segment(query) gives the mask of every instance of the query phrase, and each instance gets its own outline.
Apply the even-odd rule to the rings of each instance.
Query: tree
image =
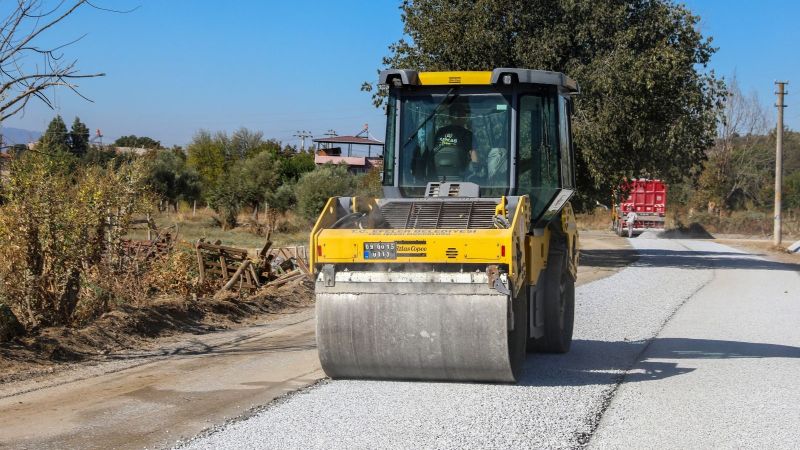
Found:
[[[280,177],[280,162],[275,154],[268,152],[262,152],[251,158],[238,162],[231,171],[231,176],[235,178],[237,184],[239,185],[243,204],[248,204],[254,208],[254,214],[257,214],[258,207],[266,201],[268,195],[273,192],[279,187]]]
[[[237,130],[231,135],[230,142],[232,157],[241,160],[254,156],[262,151],[264,142],[263,137],[263,132],[257,131],[252,131],[243,127]]]
[[[37,146],[41,151],[53,154],[64,154],[70,152],[70,137],[65,124],[60,115],[57,115],[49,124],[47,129],[38,142]]]
[[[300,215],[309,220],[315,220],[330,197],[341,196],[352,196],[356,190],[356,179],[348,170],[346,165],[337,165],[327,164],[301,176],[295,190],[297,201],[297,209]]]
[[[143,137],[138,137],[135,135],[130,135],[128,136],[123,136],[119,138],[115,141],[113,145],[117,147],[129,147],[133,148],[156,149],[162,148],[160,141],[155,140],[149,137],[141,136]]]
[[[207,130],[200,130],[193,138],[187,149],[187,165],[197,171],[203,184],[204,189],[213,190],[221,180],[228,166],[225,151],[224,143],[215,138]]]
[[[88,153],[90,131],[86,125],[80,121],[79,117],[75,117],[69,137],[70,139],[70,150],[72,154],[80,158],[84,157]]]
[[[191,202],[197,200],[200,194],[200,178],[196,171],[187,167],[185,158],[182,153],[169,150],[155,150],[149,157],[146,182],[151,189],[177,211],[177,205],[180,200]]]
[[[764,180],[772,179],[774,171],[774,139],[767,135],[769,127],[768,116],[756,94],[746,95],[742,92],[734,75],[729,83],[728,92],[723,105],[717,140],[707,152],[707,158],[698,181],[698,190],[692,199],[695,206],[705,208],[710,202],[728,210],[740,209],[748,203],[760,206],[766,201]]]
[[[268,194],[267,199],[270,209],[274,210],[278,213],[283,214],[296,205],[297,200],[295,194],[295,186],[291,184],[281,184],[275,191]]]
[[[284,160],[281,169],[281,179],[285,182],[295,182],[305,173],[313,171],[316,167],[313,153],[305,152],[284,152]]]
[[[227,176],[220,181],[215,187],[208,192],[207,197],[208,203],[220,217],[223,229],[233,228],[237,225],[238,219],[238,215],[242,208],[243,204],[243,200],[240,187],[238,186],[234,177]]]
[[[65,87],[87,100],[78,90],[75,80],[85,78],[104,76],[104,73],[84,74],[78,72],[76,59],[70,62],[61,52],[63,48],[76,41],[68,42],[64,44],[50,43],[44,46],[40,44],[44,32],[56,26],[83,6],[93,7],[88,0],[81,0],[59,3],[54,9],[38,0],[18,0],[13,3],[7,16],[0,21],[0,100],[0,122],[23,110],[32,98],[38,99],[53,109],[52,95],[55,87]]]
[[[280,162],[275,154],[268,152],[262,152],[251,158],[238,161],[227,172],[209,194],[209,205],[221,216],[224,227],[236,227],[238,214],[244,206],[252,206],[256,219],[259,206],[267,201],[280,185]]]
[[[499,67],[524,67],[565,72],[576,79],[581,87],[581,95],[576,96],[573,124],[577,154],[576,166],[580,191],[603,200],[622,178],[644,175],[676,181],[703,161],[706,149],[713,144],[719,101],[724,94],[723,83],[705,69],[716,48],[698,30],[698,18],[687,9],[668,0],[612,0],[601,2],[586,0],[567,1],[541,0],[522,2],[513,0],[405,0],[402,6],[404,29],[410,40],[402,39],[390,46],[390,54],[382,60],[385,66],[425,70],[489,70]],[[375,100],[380,104],[379,92]]]
[[[797,170],[790,173],[784,178],[783,195],[786,209],[800,209],[800,170]]]

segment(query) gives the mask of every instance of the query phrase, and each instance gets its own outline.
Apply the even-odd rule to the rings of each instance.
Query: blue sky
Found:
[[[382,139],[384,115],[370,104],[370,95],[359,91],[362,81],[373,80],[388,46],[403,35],[398,0],[281,1],[99,0],[101,5],[122,9],[140,6],[134,13],[120,14],[84,9],[44,37],[53,43],[63,43],[88,31],[88,36],[64,51],[67,58],[77,58],[83,72],[107,72],[107,77],[82,81],[82,92],[96,102],[90,104],[63,90],[56,93],[58,111],[69,124],[76,114],[92,129],[100,128],[109,139],[126,134],[147,135],[168,144],[186,144],[198,129],[233,131],[240,126],[264,131],[266,136],[297,144],[294,132],[307,129],[317,136],[332,128],[340,134],[354,134],[367,122],[373,134]],[[744,91],[756,91],[766,107],[773,104],[774,79],[788,79],[790,95],[794,83],[800,84],[800,59],[792,44],[800,41],[800,1],[691,0],[685,3],[702,18],[701,29],[720,48],[710,66],[727,78],[735,72]],[[24,114],[5,121],[4,126],[43,130],[55,113],[40,104],[32,104]],[[800,129],[800,102],[793,108],[792,94],[787,98],[786,125]]]

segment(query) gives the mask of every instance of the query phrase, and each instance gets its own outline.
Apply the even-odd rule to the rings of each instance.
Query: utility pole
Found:
[[[337,132],[335,130],[331,129],[327,130],[328,131],[324,133],[324,135],[330,138],[330,137],[334,137],[338,136]],[[331,142],[326,144],[328,145],[324,148],[330,149],[332,146]]]
[[[782,197],[782,163],[783,141],[783,115],[785,106],[783,97],[789,93],[785,91],[785,85],[789,83],[781,80],[774,83],[778,86],[777,97],[777,116],[776,139],[776,159],[775,182],[774,217],[774,223],[773,242],[775,246],[780,246],[782,239],[782,225],[781,221]]]
[[[301,150],[305,152],[305,142],[306,138],[312,138],[312,134],[308,131],[304,130],[302,131],[297,131],[293,136],[301,139]]]

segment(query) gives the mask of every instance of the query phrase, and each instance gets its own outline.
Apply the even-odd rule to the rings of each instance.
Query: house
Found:
[[[370,157],[332,156],[316,154],[314,160],[316,165],[333,164],[347,164],[349,172],[356,174],[365,173],[376,167],[381,171],[383,167],[383,157]]]
[[[383,159],[382,154],[384,143],[370,137],[366,128],[362,133],[367,133],[367,138],[360,135],[352,136],[333,136],[315,139],[313,141],[317,146],[315,153],[315,164],[319,165],[328,164],[347,164],[349,172],[356,173],[365,173],[377,166],[380,171],[383,167]],[[366,156],[353,156],[353,145],[360,148],[359,153],[364,153],[364,147],[366,147]],[[347,149],[347,156],[342,156],[342,149],[345,145]],[[379,151],[375,151],[376,155],[374,157],[372,147],[378,147]]]

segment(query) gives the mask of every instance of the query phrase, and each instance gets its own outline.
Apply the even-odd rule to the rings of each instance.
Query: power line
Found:
[[[312,135],[309,131],[305,130],[301,130],[303,131],[296,131],[296,132],[293,136],[300,138],[301,142],[301,150],[305,152],[305,139],[310,137],[311,139]]]

